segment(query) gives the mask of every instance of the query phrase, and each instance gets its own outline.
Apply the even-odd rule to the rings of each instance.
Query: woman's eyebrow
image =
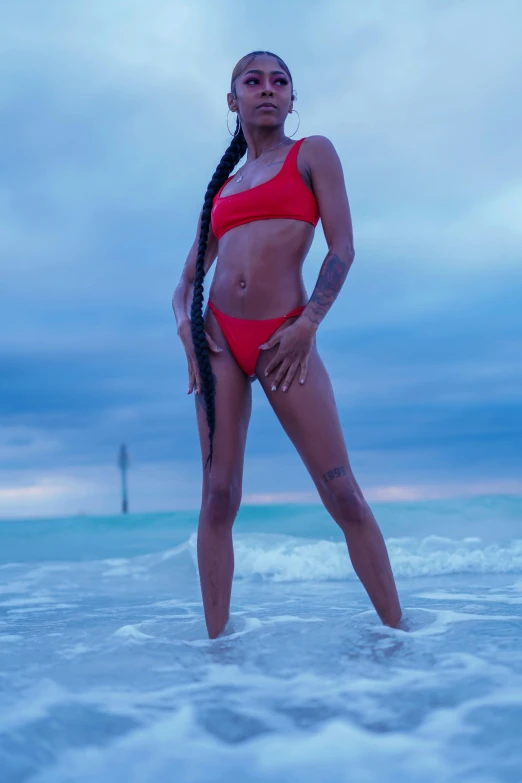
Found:
[[[246,73],[245,75],[249,73],[254,73],[263,75],[264,71],[257,69],[249,69]],[[279,70],[275,70],[270,72],[270,75],[274,75],[278,74],[285,75],[283,71]]]

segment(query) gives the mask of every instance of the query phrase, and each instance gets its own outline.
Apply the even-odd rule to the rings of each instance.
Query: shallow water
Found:
[[[182,513],[0,523],[0,780],[57,783],[68,781],[224,781],[233,777],[239,781],[349,781],[476,782],[522,781],[522,659],[520,648],[522,625],[522,498],[486,498],[475,500],[373,506],[386,537],[409,631],[383,628],[350,566],[342,536],[321,507],[243,507],[235,527],[236,566],[231,619],[225,637],[207,640],[198,585],[195,545],[196,514]]]

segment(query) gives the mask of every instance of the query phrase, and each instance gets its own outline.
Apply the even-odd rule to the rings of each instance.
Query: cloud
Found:
[[[443,484],[426,485],[375,487],[369,490],[367,494],[368,499],[373,502],[389,502],[420,501],[505,494],[519,496],[522,492],[522,481],[513,480],[509,481],[491,481],[487,480],[467,483]]]
[[[457,471],[471,485],[468,471],[494,472],[493,481],[512,481],[520,440],[520,343],[522,162],[519,153],[522,59],[518,36],[522,12],[514,0],[492,5],[481,0],[360,4],[329,0],[320,7],[310,1],[298,5],[266,2],[263,16],[240,0],[141,3],[134,0],[77,4],[33,1],[5,8],[1,36],[9,42],[0,76],[0,106],[7,117],[0,149],[0,242],[3,328],[0,332],[2,376],[0,462],[11,483],[3,485],[11,506],[71,508],[98,486],[97,510],[108,500],[101,469],[125,440],[143,467],[143,507],[159,492],[155,474],[168,483],[173,470],[183,477],[185,494],[159,493],[164,502],[188,503],[199,494],[199,450],[192,399],[185,396],[186,363],[169,303],[193,237],[205,187],[228,142],[225,99],[233,65],[246,51],[266,47],[281,54],[293,71],[301,120],[298,136],[320,133],[332,137],[343,163],[354,221],[356,259],[343,291],[319,331],[318,342],[332,379],[344,425],[367,486],[426,488],[430,471],[441,487]],[[314,490],[295,457],[296,483],[274,478],[273,458],[294,452],[258,388],[250,433],[246,479],[249,497],[295,496]],[[304,279],[310,294],[327,247],[320,229],[305,264]],[[179,466],[184,458],[195,479],[191,480]]]

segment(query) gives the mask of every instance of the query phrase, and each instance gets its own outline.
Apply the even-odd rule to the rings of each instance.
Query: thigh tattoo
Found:
[[[325,472],[322,476],[325,482],[333,480],[334,478],[346,475],[346,470],[345,466],[339,466],[341,467],[336,467],[332,469]]]
[[[196,406],[200,407],[206,414],[206,403],[203,391],[203,388],[200,394],[195,394],[195,398]],[[214,392],[216,391],[217,383],[217,376],[214,372],[212,375],[214,386]]]

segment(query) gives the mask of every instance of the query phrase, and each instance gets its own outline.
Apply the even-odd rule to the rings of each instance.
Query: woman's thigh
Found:
[[[241,492],[245,446],[251,411],[251,382],[238,366],[228,346],[220,328],[212,312],[208,309],[205,315],[205,329],[223,350],[218,354],[208,351],[215,383],[215,428],[213,444],[213,455],[211,477],[207,468],[203,473],[203,492],[205,496],[208,492],[226,494],[232,491],[236,494]],[[194,391],[196,405],[197,419],[202,459],[202,464],[205,465],[209,451],[209,433],[202,395],[196,395]]]
[[[314,344],[309,360],[307,376],[304,384],[300,386],[298,372],[287,391],[282,393],[281,386],[275,391],[271,391],[272,376],[264,377],[264,368],[276,350],[266,352],[258,366],[259,378],[268,399],[281,424],[299,453],[313,480],[321,494],[325,491],[334,490],[335,486],[346,489],[356,486],[350,465],[346,446],[331,383],[325,367]]]

